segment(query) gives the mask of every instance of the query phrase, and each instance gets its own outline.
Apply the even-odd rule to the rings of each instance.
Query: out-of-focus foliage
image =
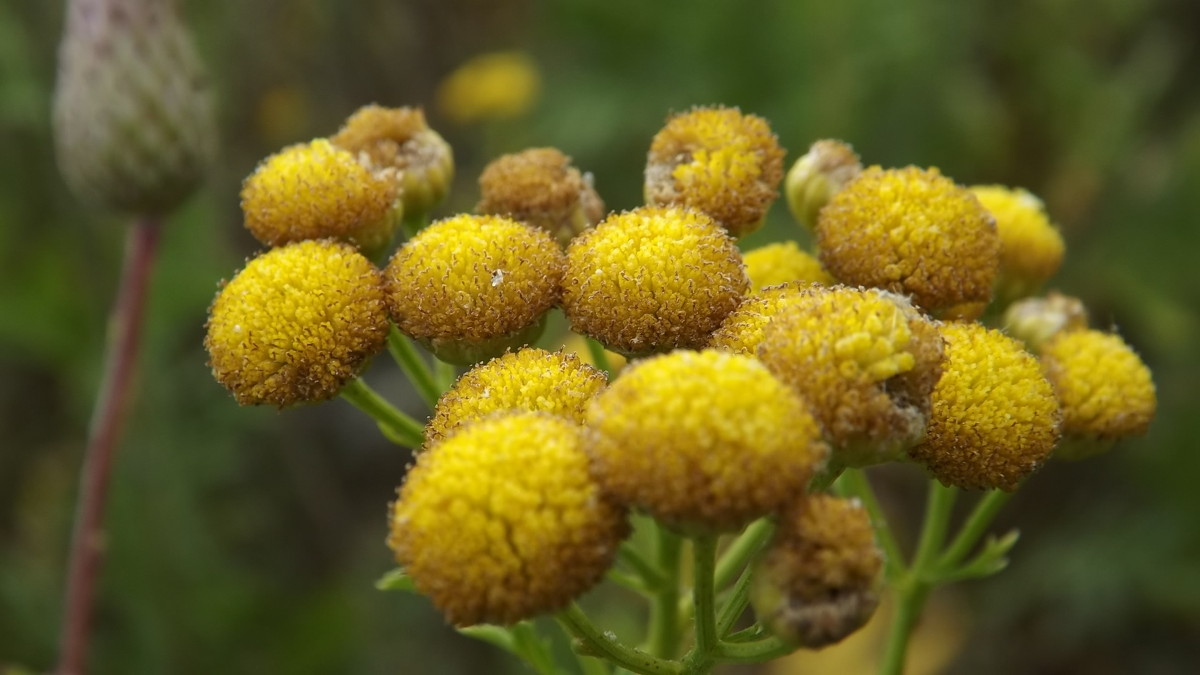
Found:
[[[95,673],[265,673],[518,672],[508,659],[451,633],[421,599],[375,591],[373,581],[387,568],[386,507],[408,459],[341,401],[305,410],[239,409],[211,378],[201,346],[205,310],[220,278],[229,278],[256,244],[241,228],[236,190],[258,160],[285,144],[332,133],[345,116],[365,103],[423,105],[455,149],[459,171],[445,215],[474,206],[480,168],[498,153],[555,144],[593,175],[610,209],[639,206],[646,149],[668,113],[711,102],[735,105],[769,119],[793,161],[817,137],[843,137],[868,164],[937,166],[959,182],[1020,185],[1043,197],[1068,240],[1067,264],[1053,284],[1086,300],[1099,326],[1116,326],[1150,364],[1159,387],[1160,414],[1147,436],[1086,464],[1053,464],[1026,484],[998,523],[1024,529],[1010,570],[958,598],[971,616],[948,668],[951,672],[1172,673],[1200,659],[1200,499],[1196,498],[1200,321],[1200,278],[1193,259],[1200,242],[1200,5],[1186,0],[778,1],[713,3],[592,0],[552,3],[469,0],[270,0],[240,3],[184,3],[220,95],[223,134],[219,166],[203,192],[170,222],[156,275],[141,386],[115,475],[97,626]],[[84,208],[68,195],[54,165],[48,114],[62,10],[58,2],[0,3],[0,661],[46,670],[53,662],[67,539],[84,434],[121,252],[122,223]],[[540,70],[540,96],[524,117],[456,125],[438,112],[435,95],[440,80],[474,55],[503,50],[526,52]],[[380,358],[369,378],[417,414],[420,406],[391,364]],[[900,471],[883,484],[890,509],[915,513],[914,473]],[[746,247],[801,234],[780,203]]]

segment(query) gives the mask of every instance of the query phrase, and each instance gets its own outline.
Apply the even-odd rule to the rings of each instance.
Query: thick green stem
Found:
[[[423,426],[390,404],[372,389],[360,378],[355,378],[342,389],[340,396],[370,416],[379,424],[387,427],[393,432],[392,436],[411,448],[419,448],[423,442]]]
[[[628,671],[645,675],[679,675],[682,671],[680,664],[674,661],[658,658],[626,646],[605,634],[592,624],[581,609],[574,603],[558,614],[557,618],[571,635],[584,644],[589,652],[600,656]]]
[[[679,642],[679,590],[678,583],[681,541],[679,537],[656,522],[657,536],[657,557],[658,567],[665,581],[658,589],[653,600],[648,645],[650,653],[665,658],[674,658],[677,654]]]
[[[432,408],[437,404],[441,391],[434,379],[433,374],[428,364],[421,356],[412,340],[400,332],[394,325],[388,334],[388,348],[394,359],[412,383],[423,400]]]
[[[999,511],[1011,497],[1011,493],[998,490],[988,493],[980,498],[958,534],[947,548],[938,561],[938,568],[948,570],[959,564],[972,550],[992,522]]]
[[[711,533],[693,537],[693,594],[695,610],[695,640],[694,651],[698,660],[707,660],[715,649],[718,641],[714,585],[715,561],[717,537]]]

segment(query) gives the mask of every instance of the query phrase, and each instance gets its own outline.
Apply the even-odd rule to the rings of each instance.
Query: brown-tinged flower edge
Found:
[[[521,152],[502,156],[486,166],[479,179],[481,199],[475,210],[481,213],[505,216],[547,230],[561,245],[566,245],[573,237],[598,223],[604,217],[604,204],[594,189],[590,174],[583,174],[571,164],[571,159],[555,148],[532,148]]]

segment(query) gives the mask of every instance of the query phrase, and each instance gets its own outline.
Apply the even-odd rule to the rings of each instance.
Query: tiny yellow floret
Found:
[[[785,241],[766,245],[744,253],[743,257],[751,283],[751,291],[756,292],[766,287],[796,281],[830,285],[834,283],[833,278],[822,267],[818,259],[803,250],[793,241]]]
[[[469,365],[527,344],[540,334],[542,317],[559,301],[566,256],[546,231],[497,216],[461,215],[432,224],[398,250],[385,270],[391,314],[400,330],[426,345],[446,361]]]
[[[583,427],[546,413],[504,413],[472,424],[419,455],[391,508],[389,545],[419,591],[428,596],[449,622],[459,627],[487,623],[507,625],[560,609],[600,580],[609,567],[628,528],[625,510],[608,499],[589,473],[589,459],[582,447]]]
[[[1145,433],[1156,412],[1157,402],[1156,391],[1150,371],[1138,355],[1118,335],[1095,330],[1062,332],[1043,347],[1042,362],[1045,372],[1054,386],[1062,408],[1064,434],[1106,440]]]
[[[1065,253],[1065,244],[1059,231],[1050,223],[1041,200],[1026,190],[995,186],[974,186],[969,188],[983,206],[995,219],[1001,244],[1000,264],[996,285],[996,295],[1004,301],[1024,297],[1034,292],[1058,271]]]
[[[479,178],[481,198],[476,210],[481,213],[505,216],[546,230],[565,246],[574,236],[598,223],[604,215],[604,205],[592,185],[591,174],[583,174],[571,164],[571,159],[555,148],[532,148],[518,153],[504,155],[487,165]]]
[[[368,253],[378,250],[390,242],[398,216],[398,189],[391,182],[377,177],[357,162],[353,154],[340,149],[323,138],[308,143],[291,146],[264,160],[244,182],[241,193],[245,227],[262,243],[269,246],[280,246],[290,242],[312,239],[335,238],[352,243]]]
[[[1000,242],[993,219],[968,190],[943,177],[936,168],[926,170],[913,167],[887,170],[871,166],[832,197],[819,214],[816,231],[821,261],[829,272],[842,283],[882,288],[911,296],[914,303],[929,312],[947,318],[973,318],[981,314],[990,299],[999,263]]]
[[[811,285],[803,282],[792,282],[768,287],[746,296],[736,309],[727,316],[720,326],[713,334],[707,346],[711,348],[749,356],[756,356],[767,325],[781,310],[786,304],[804,295],[801,291]]]
[[[1023,479],[1035,471],[1051,453],[1059,440],[1061,419],[1053,389],[1042,373],[1036,358],[1029,354],[1020,342],[999,332],[974,323],[949,323],[941,326],[941,332],[946,341],[946,356],[942,376],[933,391],[928,433],[925,443],[911,450],[911,457],[924,464],[941,483],[965,488],[1014,490]]]
[[[567,251],[568,265],[563,284],[563,308],[575,331],[595,338],[612,350],[633,355],[704,346],[724,318],[738,305],[749,284],[738,249],[732,239],[705,214],[684,209],[645,207],[607,217],[601,224],[574,239]]]
[[[298,242],[272,250],[252,260],[220,290],[210,309],[205,343],[214,377],[234,394],[240,405],[271,404],[281,407],[297,403],[320,401],[333,397],[383,347],[389,327],[382,276],[369,261],[349,245],[328,240]]]
[[[584,363],[575,354],[526,348],[505,354],[468,371],[440,399],[425,432],[426,444],[432,445],[469,423],[496,412],[517,410],[547,412],[583,425],[589,401],[608,384],[604,373]]]
[[[594,460],[594,471],[605,490],[620,501],[643,510],[675,528],[730,531],[775,511],[804,490],[813,472],[823,464],[827,452],[817,424],[800,398],[770,374],[755,358],[709,350],[698,352],[682,350],[636,362],[592,401],[586,420],[595,433],[589,436],[588,449]]]
[[[652,141],[645,173],[645,199],[651,205],[687,207],[704,211],[736,238],[758,229],[770,205],[777,196],[777,189],[783,175],[783,151],[766,121],[760,117],[742,114],[738,109],[718,106],[696,108],[689,112],[673,116]]]

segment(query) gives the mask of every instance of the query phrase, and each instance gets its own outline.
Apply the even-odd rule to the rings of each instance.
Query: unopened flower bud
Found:
[[[1018,301],[1010,305],[1004,316],[1005,331],[1010,335],[1023,341],[1030,350],[1035,352],[1039,351],[1046,342],[1061,332],[1086,329],[1088,325],[1088,316],[1086,308],[1078,298],[1051,291],[1045,298],[1029,298]]]
[[[862,165],[858,156],[849,145],[837,140],[826,139],[815,142],[806,154],[797,160],[787,174],[785,184],[785,194],[791,214],[801,223],[811,229],[815,228],[818,212],[833,196],[862,171]]]
[[[481,200],[477,207],[479,213],[501,215],[547,230],[562,245],[566,245],[573,237],[598,223],[604,215],[604,205],[593,186],[591,174],[583,174],[571,164],[571,159],[555,148],[532,148],[518,153],[505,155],[493,161],[485,168],[480,177]]]

